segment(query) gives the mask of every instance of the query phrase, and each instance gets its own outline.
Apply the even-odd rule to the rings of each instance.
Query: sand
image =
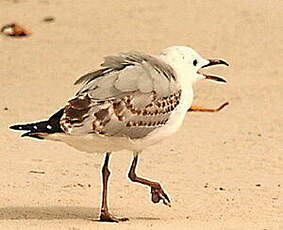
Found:
[[[133,1],[129,0],[117,1],[34,1],[22,0],[14,1],[2,0],[0,4],[0,24],[17,22],[34,32],[30,37],[18,39],[0,35],[0,80],[0,116],[1,120],[0,131],[0,229],[66,229],[70,230],[89,229],[175,229],[214,230],[225,229],[234,230],[243,229],[278,230],[283,229],[283,180],[282,115],[283,111],[282,44],[282,1],[276,0],[240,1]],[[99,213],[101,181],[100,174],[102,155],[81,153],[61,143],[20,138],[17,133],[8,130],[8,125],[46,118],[63,105],[79,89],[71,84],[81,75],[98,67],[105,55],[115,54],[122,51],[137,50],[154,54],[171,45],[190,45],[203,56],[209,58],[221,57],[230,63],[230,68],[220,67],[208,69],[204,72],[224,75],[230,84],[222,85],[200,81],[195,87],[196,96],[194,104],[211,107],[215,107],[228,100],[231,104],[219,113],[188,113],[181,130],[173,137],[162,144],[151,147],[144,152],[139,163],[138,173],[146,177],[160,181],[172,200],[172,207],[151,204],[149,189],[130,182],[126,176],[132,156],[127,152],[114,153],[111,160],[110,209],[114,215],[130,217],[130,222],[117,224],[101,223],[90,219],[97,220]],[[56,17],[54,22],[43,22],[44,17]]]

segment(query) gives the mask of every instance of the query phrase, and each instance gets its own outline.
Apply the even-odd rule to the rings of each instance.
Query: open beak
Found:
[[[204,68],[210,66],[222,64],[228,66],[230,65],[226,62],[220,59],[208,59],[209,63],[201,67]]]
[[[220,65],[222,64],[228,66],[230,65],[226,62],[220,59],[208,59],[209,63],[201,67],[204,68],[215,65]],[[199,74],[203,75],[205,79],[212,80],[219,82],[225,83],[227,82],[224,78],[217,76],[213,75],[209,75],[198,72]]]

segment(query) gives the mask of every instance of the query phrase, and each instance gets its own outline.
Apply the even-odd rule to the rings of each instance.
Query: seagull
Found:
[[[21,136],[63,142],[81,151],[92,153],[106,153],[102,169],[102,201],[100,215],[100,221],[111,222],[125,221],[129,218],[117,218],[109,212],[107,199],[108,195],[108,179],[110,175],[109,162],[111,153],[123,150],[133,151],[133,160],[128,175],[131,181],[148,186],[151,191],[151,199],[153,203],[161,202],[170,207],[170,199],[159,183],[141,177],[135,174],[139,156],[143,150],[149,146],[156,144],[172,136],[181,127],[187,111],[191,108],[193,99],[193,85],[197,80],[205,79],[223,83],[227,81],[222,77],[201,73],[200,69],[211,66],[222,64],[228,66],[228,63],[220,59],[203,59],[194,49],[184,46],[173,46],[163,50],[159,55],[150,55],[139,52],[132,52],[122,53],[116,56],[109,56],[105,57],[100,69],[87,73],[78,79],[74,84],[83,84],[80,90],[59,110],[47,120],[25,124],[12,125],[12,129],[26,132]]]

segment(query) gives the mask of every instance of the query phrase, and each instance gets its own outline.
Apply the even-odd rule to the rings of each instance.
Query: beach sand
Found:
[[[0,122],[0,229],[41,229],[48,230],[61,229],[76,230],[99,229],[141,229],[246,230],[283,230],[283,167],[282,128],[283,100],[282,55],[283,47],[282,18],[283,2],[278,0],[238,1],[132,1],[128,0],[116,1],[51,1],[46,0],[34,1],[22,0],[14,1],[2,0],[0,4],[0,25],[16,22],[34,32],[30,37],[16,38],[0,35],[0,82]],[[79,88],[72,83],[81,75],[98,67],[103,57],[125,51],[134,50],[155,54],[171,45],[189,45],[206,58],[222,58],[230,63],[230,67],[218,67],[206,69],[205,73],[218,74],[229,80],[227,86],[203,81],[196,84],[194,105],[215,107],[228,100],[230,105],[218,113],[188,113],[181,130],[172,138],[148,149],[141,155],[137,173],[145,177],[160,181],[172,200],[172,207],[151,203],[149,189],[127,180],[127,173],[132,157],[130,152],[113,153],[110,166],[112,173],[110,180],[110,209],[113,214],[130,218],[129,222],[114,224],[96,222],[99,213],[101,185],[100,168],[104,156],[79,152],[61,143],[21,138],[7,127],[12,124],[37,120],[46,118],[65,104]],[[54,21],[48,22],[42,21],[46,17],[55,17]]]

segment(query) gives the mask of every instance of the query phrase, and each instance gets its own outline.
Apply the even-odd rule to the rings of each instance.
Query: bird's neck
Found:
[[[197,74],[192,71],[191,71],[189,67],[184,65],[185,64],[181,63],[173,57],[171,56],[161,55],[158,57],[173,68],[176,75],[177,80],[181,85],[182,90],[186,90],[192,89],[192,86],[194,82],[195,77],[192,75]]]

